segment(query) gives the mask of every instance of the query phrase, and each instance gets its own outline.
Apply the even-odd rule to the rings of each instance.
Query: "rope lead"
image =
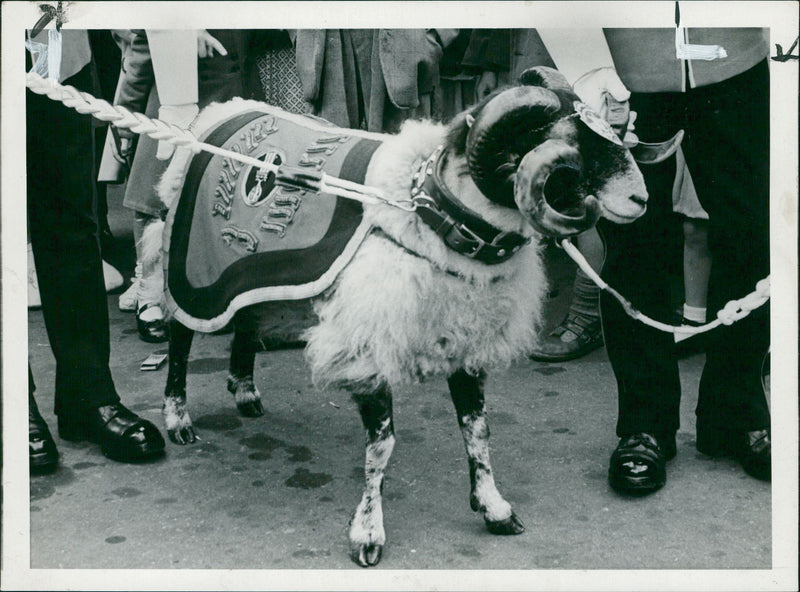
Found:
[[[637,309],[626,299],[601,278],[588,263],[580,251],[573,245],[569,239],[564,239],[559,243],[567,253],[586,275],[602,290],[606,291],[617,299],[629,316],[649,326],[665,332],[676,333],[696,334],[708,331],[722,325],[730,325],[746,316],[753,310],[757,309],[768,301],[770,297],[770,280],[769,276],[757,282],[755,291],[740,299],[730,301],[718,312],[715,320],[697,327],[669,325],[652,319]]]
[[[46,80],[38,74],[30,71],[26,77],[26,86],[33,92],[64,104],[82,114],[89,114],[102,121],[110,123],[115,126],[187,149],[196,154],[203,151],[234,160],[275,174],[279,184],[295,186],[317,192],[324,192],[369,204],[385,203],[391,205],[396,203],[385,198],[377,188],[366,187],[323,173],[316,176],[309,175],[308,171],[277,165],[199,141],[190,131],[138,113],[134,113],[121,106],[115,106],[71,86],[62,85],[52,80]],[[403,209],[409,209],[406,202],[396,204]]]

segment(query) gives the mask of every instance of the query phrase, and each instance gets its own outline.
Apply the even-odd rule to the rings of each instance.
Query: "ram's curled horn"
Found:
[[[553,68],[542,66],[537,66],[526,70],[519,76],[519,83],[523,85],[537,86],[547,88],[553,90],[562,90],[572,93],[573,90],[565,76]]]
[[[581,158],[577,150],[561,140],[550,140],[546,141],[526,154],[520,164],[515,176],[515,196],[518,206],[527,216],[530,223],[540,232],[548,236],[563,237],[575,235],[592,227],[600,217],[600,204],[594,196],[585,196],[582,189],[581,176]]]
[[[471,176],[478,187],[486,197],[495,202],[510,207],[515,207],[514,194],[514,174],[521,158],[533,145],[534,132],[554,119],[561,108],[561,103],[555,93],[543,88],[532,86],[519,86],[501,92],[487,103],[477,114],[468,134],[466,143],[467,159]]]

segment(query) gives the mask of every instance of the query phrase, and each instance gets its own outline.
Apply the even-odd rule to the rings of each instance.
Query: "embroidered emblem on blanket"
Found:
[[[200,152],[192,159],[177,206],[170,213],[165,237],[170,241],[167,268],[167,302],[179,320],[194,330],[213,331],[225,325],[239,308],[265,301],[302,299],[318,295],[332,284],[370,229],[363,220],[361,203],[334,196],[275,185],[275,175],[231,159]],[[278,110],[243,112],[219,124],[203,141],[274,164],[304,167],[356,182],[362,182],[369,162],[380,141],[358,137],[316,118],[287,114]]]

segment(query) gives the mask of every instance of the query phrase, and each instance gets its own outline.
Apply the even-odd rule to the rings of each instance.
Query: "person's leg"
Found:
[[[131,299],[129,294],[121,305],[130,306],[135,299],[137,327],[141,339],[147,342],[156,343],[168,340],[167,328],[160,305],[163,291],[163,276],[160,259],[146,266],[141,255],[142,235],[149,224],[158,220],[164,209],[163,204],[156,194],[154,188],[169,162],[156,159],[157,142],[149,137],[143,136],[139,138],[122,206],[134,211],[134,225],[133,230],[137,259],[137,269],[141,277],[133,279],[136,287]],[[146,115],[156,117],[160,103],[157,94],[154,89],[150,95],[146,109]]]
[[[92,134],[90,115],[83,116],[44,97],[27,92],[27,168],[29,224],[45,323],[56,362],[56,413],[77,406],[95,406],[119,401],[109,370],[109,330],[106,298],[99,244],[95,194],[93,185]],[[90,71],[88,66],[69,81],[90,88]]]
[[[690,171],[687,167],[683,151],[679,148],[676,154],[678,168],[673,191],[673,212],[680,216],[683,233],[682,237],[683,247],[683,304],[681,325],[698,326],[706,323],[706,307],[708,283],[711,261],[708,245],[708,214],[699,203]],[[702,344],[704,338],[704,334],[675,333],[676,343],[682,342],[679,352],[689,353]]]
[[[118,307],[121,311],[128,312],[135,312],[138,308],[138,298],[139,282],[141,281],[142,273],[142,267],[137,250],[134,275],[131,279],[131,285],[119,296],[118,303]]]
[[[603,291],[600,301],[603,330],[607,351],[617,380],[619,409],[617,433],[621,441],[611,460],[609,475],[612,486],[623,491],[652,491],[663,485],[665,479],[664,462],[675,454],[675,434],[679,427],[680,382],[672,335],[650,327],[628,316],[617,300]],[[643,313],[665,323],[671,316],[669,276],[666,272],[671,255],[672,186],[675,175],[675,158],[660,163],[640,166],[649,192],[647,212],[638,220],[628,225],[617,225],[603,220],[597,225],[606,246],[606,257],[603,269],[603,278]],[[672,135],[679,126],[680,98],[673,95],[635,95],[631,96],[631,107],[638,112],[637,131],[643,141],[660,141]],[[648,438],[641,433],[655,437],[655,444]]]
[[[709,246],[713,262],[709,281],[708,308],[714,314],[730,300],[741,298],[753,291],[757,282],[769,275],[769,80],[766,60],[749,71],[722,83],[692,91],[690,104],[690,125],[687,130],[684,149],[701,203],[709,215]],[[741,450],[747,440],[746,432],[769,432],[770,416],[761,376],[762,361],[769,347],[769,302],[733,325],[721,327],[710,334],[707,349],[707,360],[701,379],[697,409],[698,447],[712,452],[736,445]],[[769,478],[769,444],[758,438],[756,460],[743,460],[746,470],[761,478]]]
[[[34,397],[35,385],[32,372],[29,365],[29,467],[31,472],[40,473],[48,472],[54,469],[57,465],[59,454],[49,429],[39,411]]]
[[[686,320],[702,324],[706,322],[706,309],[708,284],[711,267],[711,259],[708,244],[708,221],[700,219],[685,218],[683,222],[684,240],[683,266],[684,274],[684,308],[683,315]]]
[[[579,267],[576,271],[569,310],[562,321],[554,328],[550,334],[543,338],[530,356],[533,360],[551,362],[562,362],[581,357],[602,346],[603,340],[599,307],[599,298],[600,290]],[[592,229],[579,235],[576,240],[578,248],[592,268],[599,272],[602,266],[604,255],[603,243],[596,229]]]
[[[91,119],[45,97],[28,92],[26,97],[28,209],[32,245],[38,274],[44,320],[56,361],[55,404],[60,437],[70,440],[88,440],[99,443],[104,454],[118,460],[138,460],[163,453],[164,441],[155,426],[122,406],[111,377],[108,314],[100,251],[92,159]],[[88,66],[66,82],[79,88],[91,88]]]
[[[99,97],[109,102],[113,102],[121,65],[121,53],[109,30],[93,29],[88,32],[95,62],[98,87],[100,91]],[[105,256],[113,244],[113,237],[108,223],[107,184],[102,182],[96,182],[98,218],[100,233],[101,251]],[[95,167],[99,168],[105,139],[109,125],[96,120],[92,122],[95,136]]]
[[[137,283],[136,301],[137,311],[137,329],[142,340],[152,343],[158,343],[167,341],[168,337],[167,327],[161,305],[164,288],[164,279],[161,256],[154,261],[145,262],[142,253],[142,237],[149,226],[159,221],[158,217],[153,216],[139,212],[134,212],[134,238],[136,242],[137,264],[141,270],[141,277]]]

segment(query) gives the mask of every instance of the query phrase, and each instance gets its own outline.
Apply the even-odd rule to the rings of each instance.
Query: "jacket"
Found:
[[[700,87],[720,82],[747,71],[769,55],[768,30],[759,28],[686,28],[687,43],[723,46],[728,57],[710,61],[677,59],[674,28],[607,28],[602,31],[608,48],[601,48],[610,54],[614,66],[623,83],[633,92],[680,92],[692,87]],[[559,60],[554,58],[536,29],[476,30],[465,55],[465,64],[508,73],[508,77],[512,82],[527,68],[540,65],[558,67]],[[585,36],[585,30],[564,30],[563,35]],[[592,59],[592,64],[584,69],[589,72],[594,66],[595,55],[577,57]]]
[[[428,93],[438,84],[439,74],[438,64],[444,47],[448,46],[457,36],[458,29],[379,29],[378,34],[378,50],[383,77],[390,100],[397,108],[412,109],[420,105],[420,95]],[[332,47],[339,37],[331,34],[337,30],[297,30],[295,40],[298,72],[302,83],[306,100],[313,102],[320,98],[324,68],[337,67],[326,54],[335,55]],[[430,40],[429,31],[436,41]]]

